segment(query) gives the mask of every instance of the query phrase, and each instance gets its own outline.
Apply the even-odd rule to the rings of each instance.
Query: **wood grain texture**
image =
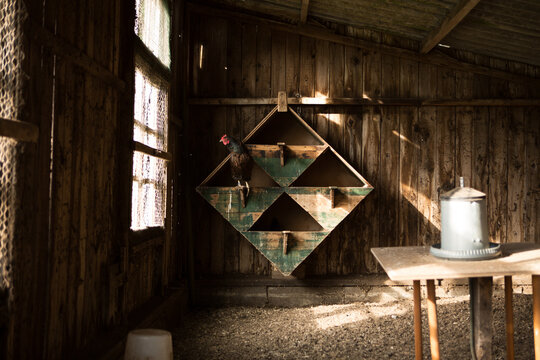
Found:
[[[293,108],[325,139],[340,150],[340,154],[374,186],[374,190],[329,238],[330,243],[323,242],[301,266],[308,276],[316,275],[366,273],[380,271],[368,249],[376,246],[433,244],[440,241],[439,195],[454,187],[459,176],[464,176],[466,185],[488,193],[490,187],[496,186],[501,197],[507,198],[507,204],[489,216],[504,219],[508,241],[511,234],[518,241],[533,239],[538,228],[535,212],[538,207],[536,162],[538,125],[534,121],[537,106],[529,107],[533,88],[516,82],[509,83],[469,72],[465,68],[459,71],[380,53],[375,50],[318,41],[306,36],[284,36],[263,24],[229,24],[229,32],[240,26],[246,32],[255,33],[254,39],[234,46],[242,54],[240,58],[228,49],[228,54],[251,70],[255,48],[255,70],[242,71],[242,83],[251,84],[255,75],[255,95],[246,87],[239,92],[227,93],[225,98],[246,101],[227,104],[227,132],[247,134],[270,111],[274,84],[283,82]],[[246,262],[241,272],[249,274],[267,274],[269,262],[251,246],[252,255],[240,254],[234,247],[223,249],[227,264]],[[209,110],[210,106],[218,108],[222,103],[203,105],[191,106],[202,126],[196,131],[198,142],[214,145],[214,139],[208,138],[216,119]],[[323,106],[305,104],[295,107],[301,100],[290,96],[296,92],[321,102],[326,99],[365,99],[354,107],[344,101]],[[374,105],[378,99],[415,99],[422,99],[419,103],[398,103]],[[365,32],[372,41],[394,44],[389,38],[375,32]],[[506,113],[505,132],[493,128],[500,113]],[[209,174],[211,167],[203,155],[197,155],[203,160],[197,172]],[[495,174],[507,174],[508,189],[494,179]],[[213,18],[202,16],[200,26],[213,28]],[[229,70],[229,89],[233,89],[231,79],[239,77],[233,67]],[[225,232],[242,242],[231,227]],[[284,76],[275,72],[282,67],[286,70]],[[202,273],[213,274],[212,270],[203,267]],[[228,34],[226,39],[233,42],[236,36]],[[492,63],[499,69],[504,64]],[[501,102],[494,97],[511,100]],[[517,174],[510,180],[511,171]],[[238,253],[236,260],[230,257]]]
[[[501,245],[502,253],[501,257],[489,260],[464,261],[441,259],[430,254],[428,246],[417,246],[401,248],[391,247],[372,249],[372,252],[381,264],[391,280],[397,281],[404,280],[451,279],[474,277],[486,277],[525,274],[537,274],[540,270],[540,245],[532,243],[508,243]]]

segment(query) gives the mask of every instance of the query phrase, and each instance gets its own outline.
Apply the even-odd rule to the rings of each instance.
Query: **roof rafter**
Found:
[[[478,4],[480,0],[463,0],[453,9],[452,9],[445,19],[444,18],[439,27],[431,31],[422,42],[420,53],[423,54],[427,54],[432,49],[454,28],[459,24],[474,7]]]
[[[308,10],[309,4],[309,0],[301,0],[301,5],[300,20],[300,24],[305,24],[307,20]]]

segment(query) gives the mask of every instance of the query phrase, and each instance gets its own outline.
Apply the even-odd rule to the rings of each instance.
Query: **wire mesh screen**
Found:
[[[133,178],[132,201],[132,223],[131,228],[135,230],[149,227],[160,226],[164,226],[166,195],[166,161],[159,158],[148,155],[138,152],[134,152],[133,163]]]
[[[23,103],[23,84],[24,76],[22,64],[24,58],[22,37],[24,20],[27,18],[23,2],[14,0],[0,0],[0,118],[15,120],[20,120],[20,114]],[[0,309],[6,298],[13,299],[13,252],[14,240],[16,233],[15,224],[18,205],[22,192],[18,191],[21,181],[17,182],[17,175],[18,161],[21,157],[23,145],[12,139],[0,136]]]
[[[152,52],[165,66],[170,67],[171,60],[169,39],[170,29],[170,17],[169,8],[167,0],[136,0],[136,11],[135,32],[139,37]]]
[[[167,136],[168,102],[168,94],[166,85],[161,82],[158,78],[149,78],[141,67],[137,67],[135,75],[135,81],[134,140],[138,141],[158,150],[167,151],[167,144],[166,140]]]
[[[12,248],[15,231],[14,227],[15,221],[16,199],[16,176],[14,162],[17,155],[17,142],[11,139],[0,137],[0,293],[4,293],[11,288],[11,283],[12,279],[11,272]]]
[[[157,77],[151,77],[142,65],[137,65],[135,76],[134,140],[158,150],[167,151],[168,111],[168,85]],[[149,227],[164,226],[166,199],[166,161],[156,157],[139,152],[134,152],[133,161],[132,217],[131,228],[135,230]]]
[[[18,115],[19,108],[23,105],[22,96],[22,62],[23,58],[22,29],[23,23],[26,17],[22,1],[18,1],[0,0],[0,95],[0,117],[7,119],[19,120]]]

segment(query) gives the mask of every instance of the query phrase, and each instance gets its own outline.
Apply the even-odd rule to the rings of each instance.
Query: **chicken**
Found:
[[[231,168],[232,178],[238,182],[238,186],[242,188],[241,181],[244,181],[247,189],[246,199],[249,194],[249,181],[251,177],[251,173],[253,164],[253,160],[242,143],[225,134],[221,137],[220,141],[225,145],[231,154],[230,164]]]

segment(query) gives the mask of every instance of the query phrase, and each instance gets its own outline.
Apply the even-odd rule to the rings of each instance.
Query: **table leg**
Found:
[[[473,330],[474,350],[478,360],[492,360],[492,337],[493,333],[492,316],[492,277],[483,277],[481,278],[472,278],[470,291],[471,293],[471,301],[473,321]]]
[[[420,280],[414,280],[413,283],[414,310],[414,323],[415,345],[415,360],[422,360],[423,356],[422,347],[422,331],[421,308],[421,299]]]
[[[506,326],[506,340],[507,360],[514,360],[514,330],[513,307],[513,295],[512,276],[505,276],[504,280],[505,296],[505,304]]]
[[[430,342],[431,354],[432,360],[440,360],[439,347],[438,331],[437,318],[436,306],[435,289],[434,280],[426,280],[427,294],[428,319],[430,334]]]
[[[540,275],[532,275],[533,295],[533,317],[534,339],[535,359],[540,360]]]

